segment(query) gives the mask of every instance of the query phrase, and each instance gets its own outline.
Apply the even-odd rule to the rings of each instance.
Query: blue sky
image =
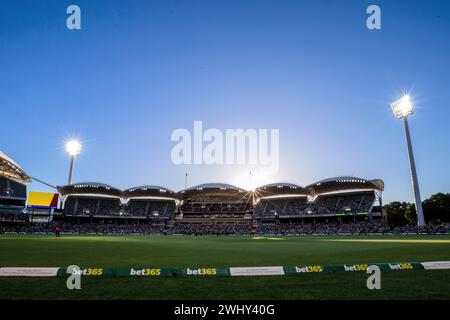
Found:
[[[184,188],[184,173],[189,172],[188,185],[217,181],[246,186],[250,168],[257,182],[290,181],[305,185],[323,178],[345,175],[382,179],[386,182],[385,201],[400,200],[413,201],[402,123],[393,118],[388,104],[407,91],[414,97],[416,109],[410,121],[420,183],[423,199],[436,192],[450,192],[449,102],[450,98],[450,1],[282,1],[249,0],[233,1],[18,1],[0,0],[0,66],[1,150],[17,161],[31,175],[57,185],[66,183],[69,161],[64,151],[64,141],[77,136],[83,143],[83,151],[76,162],[74,181],[99,181],[123,188],[146,184],[158,184],[177,190]],[[261,169],[253,166],[175,166],[169,157],[174,143],[169,139],[175,128],[193,129],[193,120],[202,120],[205,128],[280,128],[280,169],[277,175],[257,177]],[[71,4],[80,5],[83,29],[70,31],[66,27],[66,7]],[[366,29],[366,9],[369,4],[377,4],[381,7],[382,30]],[[30,190],[49,190],[40,184],[32,183]]]

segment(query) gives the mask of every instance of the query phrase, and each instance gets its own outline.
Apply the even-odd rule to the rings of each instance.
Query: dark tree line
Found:
[[[450,193],[437,193],[422,202],[426,223],[441,223],[450,222]],[[413,203],[403,202],[391,202],[383,207],[387,215],[388,223],[393,226],[400,226],[408,224],[417,224],[417,219],[415,211],[415,206]]]

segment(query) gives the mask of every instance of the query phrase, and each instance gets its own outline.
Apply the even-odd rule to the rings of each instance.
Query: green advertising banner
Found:
[[[333,272],[357,272],[361,271],[365,272],[370,265],[375,265],[379,267],[381,271],[413,270],[418,270],[423,269],[422,264],[414,262],[409,262],[405,263],[380,263],[358,264],[331,265],[313,265],[291,266],[285,266],[284,269],[286,274],[316,273],[320,273],[324,272],[328,273]]]
[[[135,277],[148,278],[171,277],[207,277],[230,276],[230,272],[230,268],[209,267],[165,268],[151,267],[132,267],[112,268],[90,267],[82,267],[74,272],[84,277],[98,278],[107,277]],[[400,263],[379,263],[357,264],[329,265],[310,265],[288,266],[278,267],[283,269],[276,275],[289,274],[322,273],[347,272],[365,272],[369,266],[374,265],[379,266],[382,271],[420,270],[425,268],[421,263],[413,262],[402,262]],[[68,277],[67,267],[52,269],[58,269],[56,273],[58,277]],[[259,267],[262,268],[274,268],[272,267]],[[231,269],[243,269],[241,267]],[[10,274],[11,270],[6,270]],[[248,267],[255,269],[256,267]]]
[[[81,267],[77,270],[72,270],[68,273],[68,268],[64,267],[60,267],[57,273],[57,276],[67,277],[70,274],[78,274],[82,276],[93,277],[93,278],[100,277],[109,277],[114,276],[113,271],[112,269],[106,269],[98,267]]]
[[[145,278],[170,277],[174,276],[187,277],[193,276],[196,277],[206,277],[229,276],[229,268],[203,267],[173,268],[142,267],[141,267],[105,268],[82,267],[74,272],[82,276],[95,277],[141,277]],[[67,268],[59,268],[56,276],[65,277],[70,276],[67,272]]]

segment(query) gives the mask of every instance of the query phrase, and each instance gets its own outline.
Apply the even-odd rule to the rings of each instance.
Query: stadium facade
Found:
[[[31,179],[19,165],[0,150],[0,221],[26,222],[26,215],[24,215],[24,211],[27,197],[27,190],[26,185],[31,182]]]
[[[176,193],[169,189],[157,186],[141,186],[128,189],[123,191],[111,186],[105,184],[92,182],[84,182],[58,187],[58,191],[62,197],[63,215],[69,219],[97,221],[98,220],[113,220],[118,219],[123,221],[132,220],[141,221],[148,220],[152,222],[163,222],[173,218],[176,210]]]
[[[337,177],[323,180],[304,186],[283,182],[265,185],[250,191],[232,185],[221,183],[210,183],[193,186],[177,192],[164,187],[153,185],[138,186],[124,190],[102,183],[94,182],[75,183],[56,187],[61,199],[59,208],[54,216],[64,221],[98,223],[130,223],[156,224],[170,226],[177,224],[247,224],[253,226],[266,223],[293,223],[335,221],[344,222],[377,219],[381,219],[382,195],[385,186],[382,180],[370,180],[353,177]],[[27,198],[26,184],[32,180],[12,159],[0,152],[0,205],[1,221],[26,222],[27,218],[26,202]]]

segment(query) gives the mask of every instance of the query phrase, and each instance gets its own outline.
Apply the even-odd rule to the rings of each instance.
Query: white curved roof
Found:
[[[355,189],[365,189],[384,190],[384,183],[381,179],[376,179],[370,180],[357,177],[347,176],[340,176],[338,177],[328,178],[316,182],[305,187],[308,189],[314,194],[318,194],[323,193],[334,191]]]
[[[136,190],[148,190],[146,189],[155,190],[166,190],[166,191],[174,193],[174,191],[165,187],[153,185],[142,185],[144,186],[139,186],[126,189],[124,192],[128,192]]]
[[[0,174],[5,176],[19,181],[24,183],[28,183],[31,182],[31,179],[25,172],[16,162],[1,151],[0,152]]]
[[[312,184],[315,185],[316,185],[329,182],[346,182],[351,183],[360,182],[358,183],[370,182],[370,180],[365,179],[356,177],[346,176],[340,176],[338,177],[334,177],[321,180],[314,183]]]
[[[117,188],[107,184],[95,182],[82,182],[78,183],[72,183],[74,184],[63,186],[66,187],[72,186],[75,187],[100,187],[110,189],[114,189],[119,190]]]
[[[216,189],[233,190],[240,191],[245,190],[229,184],[221,183],[204,183],[206,184],[202,184],[188,188],[182,191],[205,189]]]
[[[281,182],[277,183],[274,183],[268,184],[258,187],[259,190],[259,188],[274,187],[291,187],[302,188],[302,187],[296,184],[287,182]]]

